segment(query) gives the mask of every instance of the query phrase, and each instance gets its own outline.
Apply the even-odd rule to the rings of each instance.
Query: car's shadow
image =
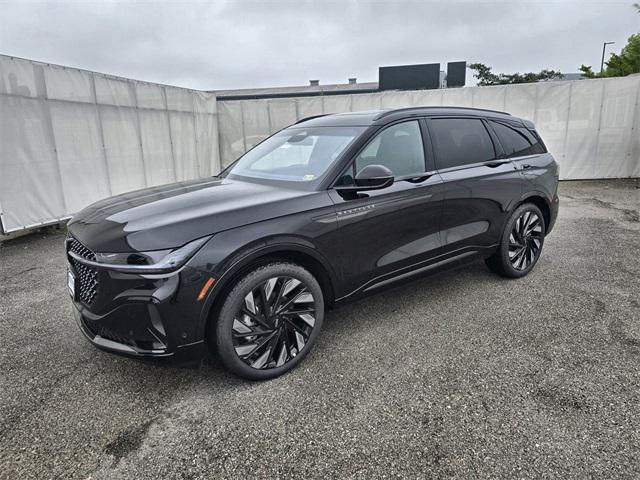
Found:
[[[380,327],[380,317],[385,318],[385,328],[389,328],[389,335],[393,335],[393,330],[404,317],[401,305],[412,305],[429,302],[430,298],[448,296],[453,304],[464,297],[465,291],[473,283],[494,283],[504,281],[486,269],[483,263],[475,263],[426,277],[420,277],[404,280],[327,311],[321,333],[310,357],[306,358],[302,365],[322,357],[326,353],[345,347],[344,343],[358,337],[369,329]],[[233,388],[251,383],[258,383],[236,377],[225,370],[215,354],[208,353],[200,362],[188,364],[179,364],[173,361],[164,359],[153,360],[125,359],[131,365],[121,373],[121,382],[139,382],[141,375],[153,375],[164,389],[172,385],[206,384],[214,388]],[[105,362],[110,360],[114,355],[100,352]],[[287,375],[298,375],[295,369]]]

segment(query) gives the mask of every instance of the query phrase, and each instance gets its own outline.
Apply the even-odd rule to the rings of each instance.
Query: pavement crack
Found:
[[[563,409],[569,409],[579,411],[588,410],[590,406],[585,398],[572,392],[564,391],[556,385],[540,385],[534,393],[534,398],[547,406],[556,407]]]
[[[631,352],[636,354],[640,353],[640,339],[630,336],[625,330],[625,326],[621,319],[616,319],[611,322],[608,327],[610,335],[613,340],[617,342]]]
[[[636,223],[640,223],[640,211],[632,209],[620,207],[616,206],[614,203],[605,201],[595,198],[588,198],[587,201],[600,207],[613,210],[622,213],[626,220],[630,222]]]
[[[38,270],[38,267],[30,267],[32,268],[28,268],[20,270],[14,273],[11,273],[7,276],[12,277],[17,277],[23,274],[36,270]]]
[[[142,445],[149,429],[151,425],[155,422],[155,418],[154,418],[141,424],[131,426],[117,434],[116,438],[111,441],[104,447],[104,452],[114,457],[114,463],[116,467],[122,458],[126,457],[138,450]]]
[[[604,301],[597,299],[595,301],[595,310],[597,314],[604,314],[606,311],[606,304]]]

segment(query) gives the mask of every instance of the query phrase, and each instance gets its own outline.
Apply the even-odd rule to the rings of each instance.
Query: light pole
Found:
[[[604,42],[603,45],[602,57],[601,64],[600,73],[604,72],[603,71],[604,64],[605,52],[607,45],[611,45],[616,43],[614,42]]]

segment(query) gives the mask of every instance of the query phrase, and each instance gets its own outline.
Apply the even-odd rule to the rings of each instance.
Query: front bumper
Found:
[[[147,315],[144,308],[119,308],[107,315],[99,316],[93,314],[77,302],[73,302],[73,314],[79,329],[90,343],[101,350],[131,357],[154,358],[166,358],[171,357],[180,362],[196,362],[206,355],[207,349],[203,339],[190,343],[178,344],[154,331],[149,322],[151,315],[158,315],[154,305],[148,305]],[[131,316],[132,312],[137,312],[139,316]]]
[[[205,333],[202,327],[203,302],[197,300],[198,293],[209,276],[197,268],[186,266],[178,271],[162,275],[143,275],[118,272],[107,269],[98,269],[88,273],[78,264],[70,261],[68,267],[76,279],[75,296],[72,300],[74,316],[82,333],[97,348],[114,353],[135,357],[171,357],[187,362],[199,360],[206,354]],[[88,274],[93,282],[91,295],[86,295]]]

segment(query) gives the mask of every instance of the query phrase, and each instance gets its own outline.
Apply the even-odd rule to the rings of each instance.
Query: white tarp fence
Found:
[[[640,177],[640,75],[619,78],[421,91],[392,91],[379,93],[257,100],[216,101],[215,94],[137,81],[0,55],[0,232],[8,232],[54,222],[68,217],[90,203],[108,196],[150,186],[213,175],[227,165],[267,136],[303,118],[319,114],[427,105],[466,106],[502,110],[534,121],[549,149],[560,163],[562,179],[584,179]]]
[[[220,157],[225,166],[270,134],[305,117],[319,114],[415,106],[462,106],[500,110],[534,121],[549,150],[561,164],[561,179],[586,179],[636,177],[640,176],[640,75],[621,78],[550,82],[504,86],[415,91],[394,91],[368,94],[336,95],[279,99],[218,101],[218,114],[220,133]]]
[[[0,55],[0,231],[8,232],[53,222],[67,217],[93,202],[105,197],[141,188],[213,175],[220,170],[215,94],[142,82],[75,69],[51,65]]]

